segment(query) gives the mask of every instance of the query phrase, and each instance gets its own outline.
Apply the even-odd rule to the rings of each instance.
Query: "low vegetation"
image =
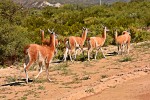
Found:
[[[15,77],[10,76],[6,78],[6,82],[8,83],[17,81],[16,75]]]
[[[85,90],[85,92],[90,93],[94,93],[94,89],[92,88],[88,88],[90,89]]]
[[[123,57],[120,61],[119,59],[120,62],[125,62],[132,61],[132,57],[128,56]]]
[[[114,28],[117,29],[119,34],[124,30],[130,29],[132,40],[132,42],[137,42],[141,41],[150,40],[150,33],[148,30],[150,26],[150,14],[149,10],[150,6],[150,2],[146,0],[141,0],[143,1],[138,2],[138,0],[132,0],[128,3],[122,2],[117,2],[113,4],[109,5],[105,4],[101,5],[86,6],[80,5],[75,5],[67,4],[59,8],[50,7],[46,7],[42,9],[35,9],[37,8],[28,9],[16,4],[9,0],[1,0],[0,5],[0,35],[0,65],[4,66],[5,65],[11,65],[17,62],[22,62],[24,56],[23,51],[23,47],[27,44],[32,43],[41,44],[40,39],[40,29],[45,30],[45,35],[48,39],[49,37],[47,29],[53,29],[58,35],[59,33],[58,39],[63,41],[64,38],[71,35],[77,36],[81,36],[83,26],[89,28],[90,32],[87,37],[94,36],[101,36],[103,30],[100,24],[102,24],[108,27],[110,31],[107,35],[105,47],[110,44],[115,44],[114,37]],[[61,44],[58,48],[58,54],[56,59],[61,59],[63,53],[64,45],[62,41]]]
[[[71,74],[71,70],[68,69],[68,65],[69,66],[67,62],[65,63],[63,63],[55,66],[52,70],[56,70],[61,71],[61,74],[64,75],[70,75]]]
[[[103,78],[107,78],[109,76],[107,75],[101,75],[102,80]]]
[[[45,87],[40,85],[38,87],[39,90],[45,90]]]

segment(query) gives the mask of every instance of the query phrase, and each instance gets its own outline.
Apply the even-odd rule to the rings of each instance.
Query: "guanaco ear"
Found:
[[[53,32],[48,29],[48,32],[52,34]]]
[[[40,29],[41,32],[45,31],[41,29]]]
[[[116,29],[115,28],[114,33],[118,33],[118,29]]]
[[[83,31],[84,30],[87,28],[83,27]]]
[[[105,25],[101,24],[102,28],[105,28]]]
[[[107,28],[106,26],[106,31],[111,31]]]
[[[118,32],[118,29],[113,30],[116,32]]]
[[[58,38],[59,35],[57,34],[55,34],[55,38]]]
[[[53,27],[52,32],[54,32],[54,28]]]
[[[130,34],[131,34],[130,31],[130,29],[129,29],[126,31]]]
[[[123,31],[122,34],[124,34],[128,31]]]
[[[128,34],[132,34],[128,31],[127,30]]]
[[[52,34],[54,34],[56,36],[55,32],[52,32]]]
[[[59,35],[55,33],[55,34],[58,38]]]

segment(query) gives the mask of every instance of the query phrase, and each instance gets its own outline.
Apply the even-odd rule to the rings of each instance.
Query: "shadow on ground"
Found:
[[[106,56],[113,56],[118,55],[118,53],[114,51],[114,52],[107,53]]]
[[[26,79],[20,79],[20,80],[13,82],[11,82],[6,84],[0,85],[3,86],[17,86],[21,85],[26,84]],[[33,80],[29,79],[28,82],[33,82]]]

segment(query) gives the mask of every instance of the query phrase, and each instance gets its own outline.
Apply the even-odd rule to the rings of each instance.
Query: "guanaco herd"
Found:
[[[45,39],[44,36],[44,30],[42,30],[40,29],[42,45],[34,44],[30,44],[26,46],[25,46],[24,50],[25,58],[24,69],[26,76],[26,83],[28,83],[28,69],[37,61],[40,69],[39,72],[35,78],[36,79],[42,72],[43,66],[47,67],[46,68],[47,78],[50,82],[52,80],[49,78],[49,74],[48,70],[51,62],[53,58],[57,53],[57,49],[56,49],[59,43],[58,39],[56,39],[56,35],[54,31],[52,30],[51,32],[48,28],[48,32],[50,33],[50,39]],[[63,61],[67,61],[66,60],[69,53],[70,60],[73,61],[72,56],[73,53],[74,55],[74,59],[76,59],[76,57],[78,50],[82,51],[82,52],[84,56],[84,51],[83,49],[85,41],[87,41],[87,42],[88,49],[87,47],[88,54],[87,52],[88,57],[88,61],[90,61],[90,54],[94,49],[95,51],[95,56],[94,58],[96,59],[98,51],[101,50],[102,53],[104,58],[105,58],[105,56],[103,52],[102,47],[104,45],[106,38],[106,33],[110,30],[106,28],[108,27],[103,27],[103,33],[101,37],[91,37],[87,38],[88,30],[88,29],[83,27],[83,32],[81,37],[72,36],[65,38],[64,43],[65,41],[65,49],[66,47],[64,54]],[[130,32],[126,31],[124,31],[123,30],[122,35],[118,36],[117,30],[115,30],[115,39],[116,43],[118,46],[118,54],[122,54],[124,52],[124,48],[126,45],[127,49],[127,53],[129,53],[130,43],[131,39]]]

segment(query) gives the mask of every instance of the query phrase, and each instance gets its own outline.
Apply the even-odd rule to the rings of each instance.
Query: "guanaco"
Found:
[[[107,27],[104,27],[103,31],[104,29],[104,31],[102,35],[102,37],[91,37],[87,39],[88,49],[88,61],[90,61],[90,55],[91,51],[95,49],[96,50],[95,53],[95,57],[94,58],[96,59],[98,51],[101,50],[102,53],[104,58],[105,58],[105,56],[103,52],[102,47],[104,45],[106,38],[106,32],[110,30],[107,29]]]
[[[130,45],[131,37],[129,32],[125,31],[122,32],[122,35],[118,36],[118,33],[116,29],[115,32],[115,39],[116,43],[118,46],[118,53],[119,55],[119,51],[121,55],[124,51],[124,47],[127,43],[127,51],[129,55],[129,51]]]
[[[46,67],[47,79],[50,81],[48,69],[52,60],[54,56],[55,48],[55,32],[51,32],[48,28],[48,30],[50,34],[50,41],[48,46],[43,46],[36,44],[30,44],[26,46],[25,46],[24,50],[25,58],[24,69],[26,76],[26,83],[28,83],[28,69],[36,62],[38,62],[38,64],[40,68],[40,70],[38,74],[35,78],[35,79],[38,78],[38,77],[43,70],[42,69],[44,65]]]
[[[72,53],[75,52],[74,56],[75,55],[74,59],[75,58],[76,60],[77,51],[80,49],[84,55],[83,48],[83,46],[85,42],[88,31],[88,29],[83,27],[83,32],[81,37],[71,36],[65,39],[66,50],[65,51],[64,56],[63,60],[64,59],[65,62],[68,54],[69,52],[70,60],[73,61],[72,58]]]
[[[41,37],[41,41],[42,45],[47,45],[47,47],[50,43],[49,39],[45,39],[44,34],[44,30],[40,29]],[[55,52],[55,56],[57,53],[57,48],[59,44],[59,41],[56,37],[55,42],[55,48],[56,46]],[[52,31],[53,31],[53,30],[52,29]]]

